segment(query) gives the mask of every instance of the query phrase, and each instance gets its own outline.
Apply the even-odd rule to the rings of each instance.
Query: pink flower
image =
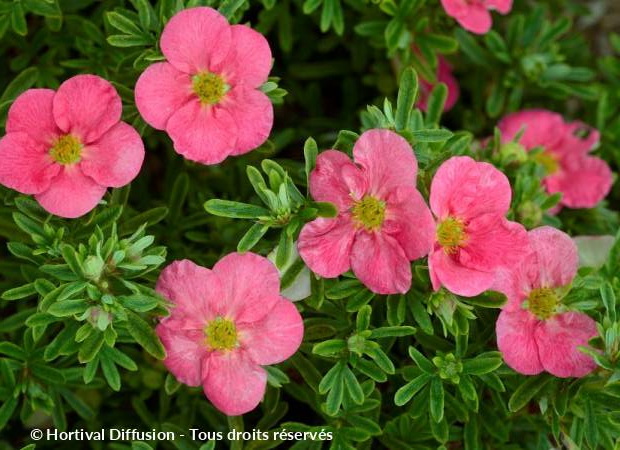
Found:
[[[527,234],[523,226],[515,222],[508,221],[505,216],[509,209],[511,198],[511,188],[506,176],[490,164],[476,161],[469,157],[452,157],[440,166],[431,182],[430,203],[431,209],[437,219],[437,224],[434,244],[429,256],[429,267],[431,280],[435,290],[439,289],[442,285],[455,294],[466,296],[475,296],[491,288],[495,281],[498,271],[503,267],[517,264],[527,253]]]
[[[205,164],[217,164],[228,156],[246,153],[264,143],[269,135],[273,122],[273,107],[268,97],[258,89],[267,79],[272,63],[271,51],[268,42],[261,34],[244,25],[230,25],[224,16],[212,8],[196,7],[179,12],[167,23],[162,33],[160,45],[167,62],[156,63],[147,68],[137,81],[135,95],[137,108],[146,122],[157,129],[166,131],[172,139],[175,150],[186,158]]]
[[[584,313],[569,311],[562,304],[562,297],[567,294],[577,270],[578,260],[577,248],[568,235],[551,227],[543,226],[528,232],[531,251],[527,258],[503,279],[501,290],[507,294],[508,301],[499,316],[496,326],[498,348],[502,352],[505,362],[517,372],[527,375],[535,375],[545,370],[558,377],[582,377],[594,370],[597,366],[591,357],[579,351],[578,346],[587,346],[588,340],[598,335],[595,321]]]
[[[170,316],[162,319],[156,330],[167,352],[164,364],[180,382],[194,387],[202,385],[206,396],[219,410],[228,415],[241,415],[254,409],[262,399],[266,388],[267,374],[262,366],[280,363],[296,352],[303,338],[303,322],[294,304],[281,296],[278,272],[273,264],[265,258],[253,253],[233,253],[224,257],[210,270],[187,260],[175,261],[164,269],[157,283],[156,290],[173,304]]]
[[[496,10],[502,14],[508,14],[512,8],[512,0],[441,0],[442,5],[447,14],[455,19],[462,27],[471,32],[478,34],[485,34],[490,30],[492,23],[492,19],[489,10]]]
[[[521,130],[525,130],[519,141],[527,150],[542,146],[543,150],[536,158],[545,168],[547,174],[542,181],[548,193],[562,192],[561,205],[573,208],[592,208],[610,192],[613,180],[611,171],[606,162],[601,159],[587,154],[598,144],[600,136],[598,131],[580,122],[565,122],[560,114],[545,110],[527,110],[511,114],[502,119],[498,125],[504,142],[512,141]]]
[[[344,153],[334,150],[327,150],[319,155],[309,180],[311,194],[315,200],[333,202],[339,210],[337,218],[319,218],[305,225],[299,237],[298,248],[302,258],[312,271],[323,277],[334,278],[351,269],[361,282],[374,292],[384,294],[407,292],[411,285],[411,274],[410,261],[423,257],[429,252],[433,229],[432,216],[421,195],[416,189],[417,161],[411,147],[404,138],[389,130],[373,129],[363,133],[353,147],[354,163]]]
[[[452,72],[452,69],[449,63],[441,55],[438,60],[437,78],[437,82],[446,84],[448,93],[444,109],[446,112],[452,109],[460,97],[460,89],[457,81]],[[426,111],[428,98],[435,85],[420,77],[420,94],[417,103],[417,105],[421,110]]]
[[[9,109],[5,136],[0,139],[0,183],[25,194],[34,194],[36,199],[47,212],[63,217],[72,218],[82,216],[94,208],[105,194],[107,187],[121,187],[132,181],[139,173],[144,157],[144,148],[141,138],[135,129],[121,120],[122,104],[118,93],[108,81],[93,75],[78,75],[67,80],[55,91],[48,89],[30,89],[21,94]]]

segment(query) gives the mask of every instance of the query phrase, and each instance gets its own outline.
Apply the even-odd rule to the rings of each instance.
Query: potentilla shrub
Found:
[[[18,448],[211,449],[215,448],[378,449],[620,449],[620,192],[617,181],[620,160],[620,9],[615,1],[408,0],[0,0],[0,86],[0,241],[0,450]]]

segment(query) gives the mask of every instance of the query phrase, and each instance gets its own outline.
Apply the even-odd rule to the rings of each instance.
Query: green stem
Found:
[[[230,431],[236,431],[243,434],[244,428],[243,416],[228,416],[228,423]],[[230,450],[243,450],[243,439],[236,439],[231,441]]]

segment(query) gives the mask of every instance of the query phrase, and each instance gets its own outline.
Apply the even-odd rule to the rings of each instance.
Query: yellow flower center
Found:
[[[371,231],[379,229],[383,223],[385,218],[385,202],[371,196],[365,196],[362,200],[355,202],[352,208],[352,213],[354,221],[358,227],[362,227],[369,231]]]
[[[465,231],[465,225],[463,220],[455,217],[449,216],[438,224],[436,231],[437,241],[444,249],[445,253],[455,253],[459,247],[466,243],[467,239],[467,235]]]
[[[58,163],[66,165],[76,163],[80,161],[83,146],[80,140],[76,137],[70,134],[67,134],[56,139],[53,143],[49,153],[53,160]]]
[[[204,331],[206,338],[206,342],[209,348],[213,350],[230,350],[236,347],[238,343],[238,335],[234,322],[228,319],[222,317],[218,317],[208,323]]]
[[[207,72],[201,72],[192,77],[192,84],[193,91],[198,97],[203,105],[210,105],[217,104],[222,98],[227,91],[228,87],[223,78],[215,73]]]
[[[545,170],[546,174],[551,175],[557,172],[559,168],[559,163],[557,157],[551,153],[546,151],[542,151],[534,157],[534,161],[542,165]]]
[[[560,299],[554,290],[550,288],[536,288],[531,291],[527,301],[527,308],[537,317],[542,320],[546,320],[555,314],[556,309],[560,302]]]

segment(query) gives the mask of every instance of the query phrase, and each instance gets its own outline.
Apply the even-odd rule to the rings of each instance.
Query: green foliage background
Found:
[[[0,394],[0,449],[30,445],[29,429],[51,427],[67,430],[120,427],[184,432],[193,427],[206,431],[250,430],[333,431],[333,442],[231,442],[232,448],[378,448],[401,449],[454,448],[479,449],[620,448],[620,325],[616,298],[620,295],[620,244],[619,221],[620,189],[617,182],[608,198],[592,210],[563,210],[557,217],[546,213],[560,198],[546,195],[539,182],[544,171],[533,159],[521,163],[501,150],[494,126],[504,114],[528,107],[544,107],[595,126],[603,135],[597,154],[606,160],[617,175],[620,164],[620,10],[613,0],[520,0],[506,17],[494,14],[494,30],[481,37],[467,33],[445,14],[438,0],[17,0],[0,2],[0,119],[4,124],[8,108],[17,95],[32,86],[53,88],[77,73],[95,73],[112,81],[123,98],[124,118],[142,133],[147,150],[144,168],[131,186],[109,192],[105,204],[79,220],[62,220],[48,215],[35,201],[0,187]],[[350,275],[334,281],[312,277],[312,295],[298,304],[307,328],[301,350],[288,361],[269,369],[269,388],[261,407],[241,418],[227,418],[214,409],[199,390],[180,386],[159,362],[164,351],[153,330],[157,317],[165,313],[165,303],[151,290],[164,261],[186,258],[209,267],[225,253],[238,249],[267,254],[277,245],[276,264],[281,267],[292,258],[294,242],[302,224],[318,215],[334,214],[331,205],[314,203],[306,195],[307,176],[318,151],[331,147],[349,152],[362,129],[391,127],[412,142],[420,165],[419,189],[426,197],[434,170],[451,155],[468,154],[491,161],[510,177],[514,192],[510,218],[531,227],[547,223],[574,235],[615,235],[615,242],[599,267],[582,267],[567,300],[571,307],[587,312],[598,321],[601,335],[593,344],[599,369],[589,378],[562,380],[546,374],[525,378],[503,365],[495,343],[495,321],[502,297],[490,292],[470,299],[431,290],[425,260],[415,261],[413,289],[405,295],[377,296]],[[250,154],[210,167],[189,163],[173,151],[168,136],[147,126],[137,113],[133,97],[134,81],[148,65],[163,58],[157,44],[163,25],[179,9],[200,5],[215,6],[233,22],[248,23],[267,36],[275,57],[272,79],[263,88],[277,105],[274,129],[268,142]],[[461,97],[454,110],[442,115],[447,90],[441,84],[432,92],[427,113],[412,108],[418,91],[417,75],[434,82],[438,54],[449,58],[461,87]],[[230,443],[182,441],[114,444],[113,448],[220,448]],[[283,274],[282,285],[291,284],[304,265],[297,259]],[[39,448],[64,446],[40,441]],[[484,146],[478,139],[493,137]]]

